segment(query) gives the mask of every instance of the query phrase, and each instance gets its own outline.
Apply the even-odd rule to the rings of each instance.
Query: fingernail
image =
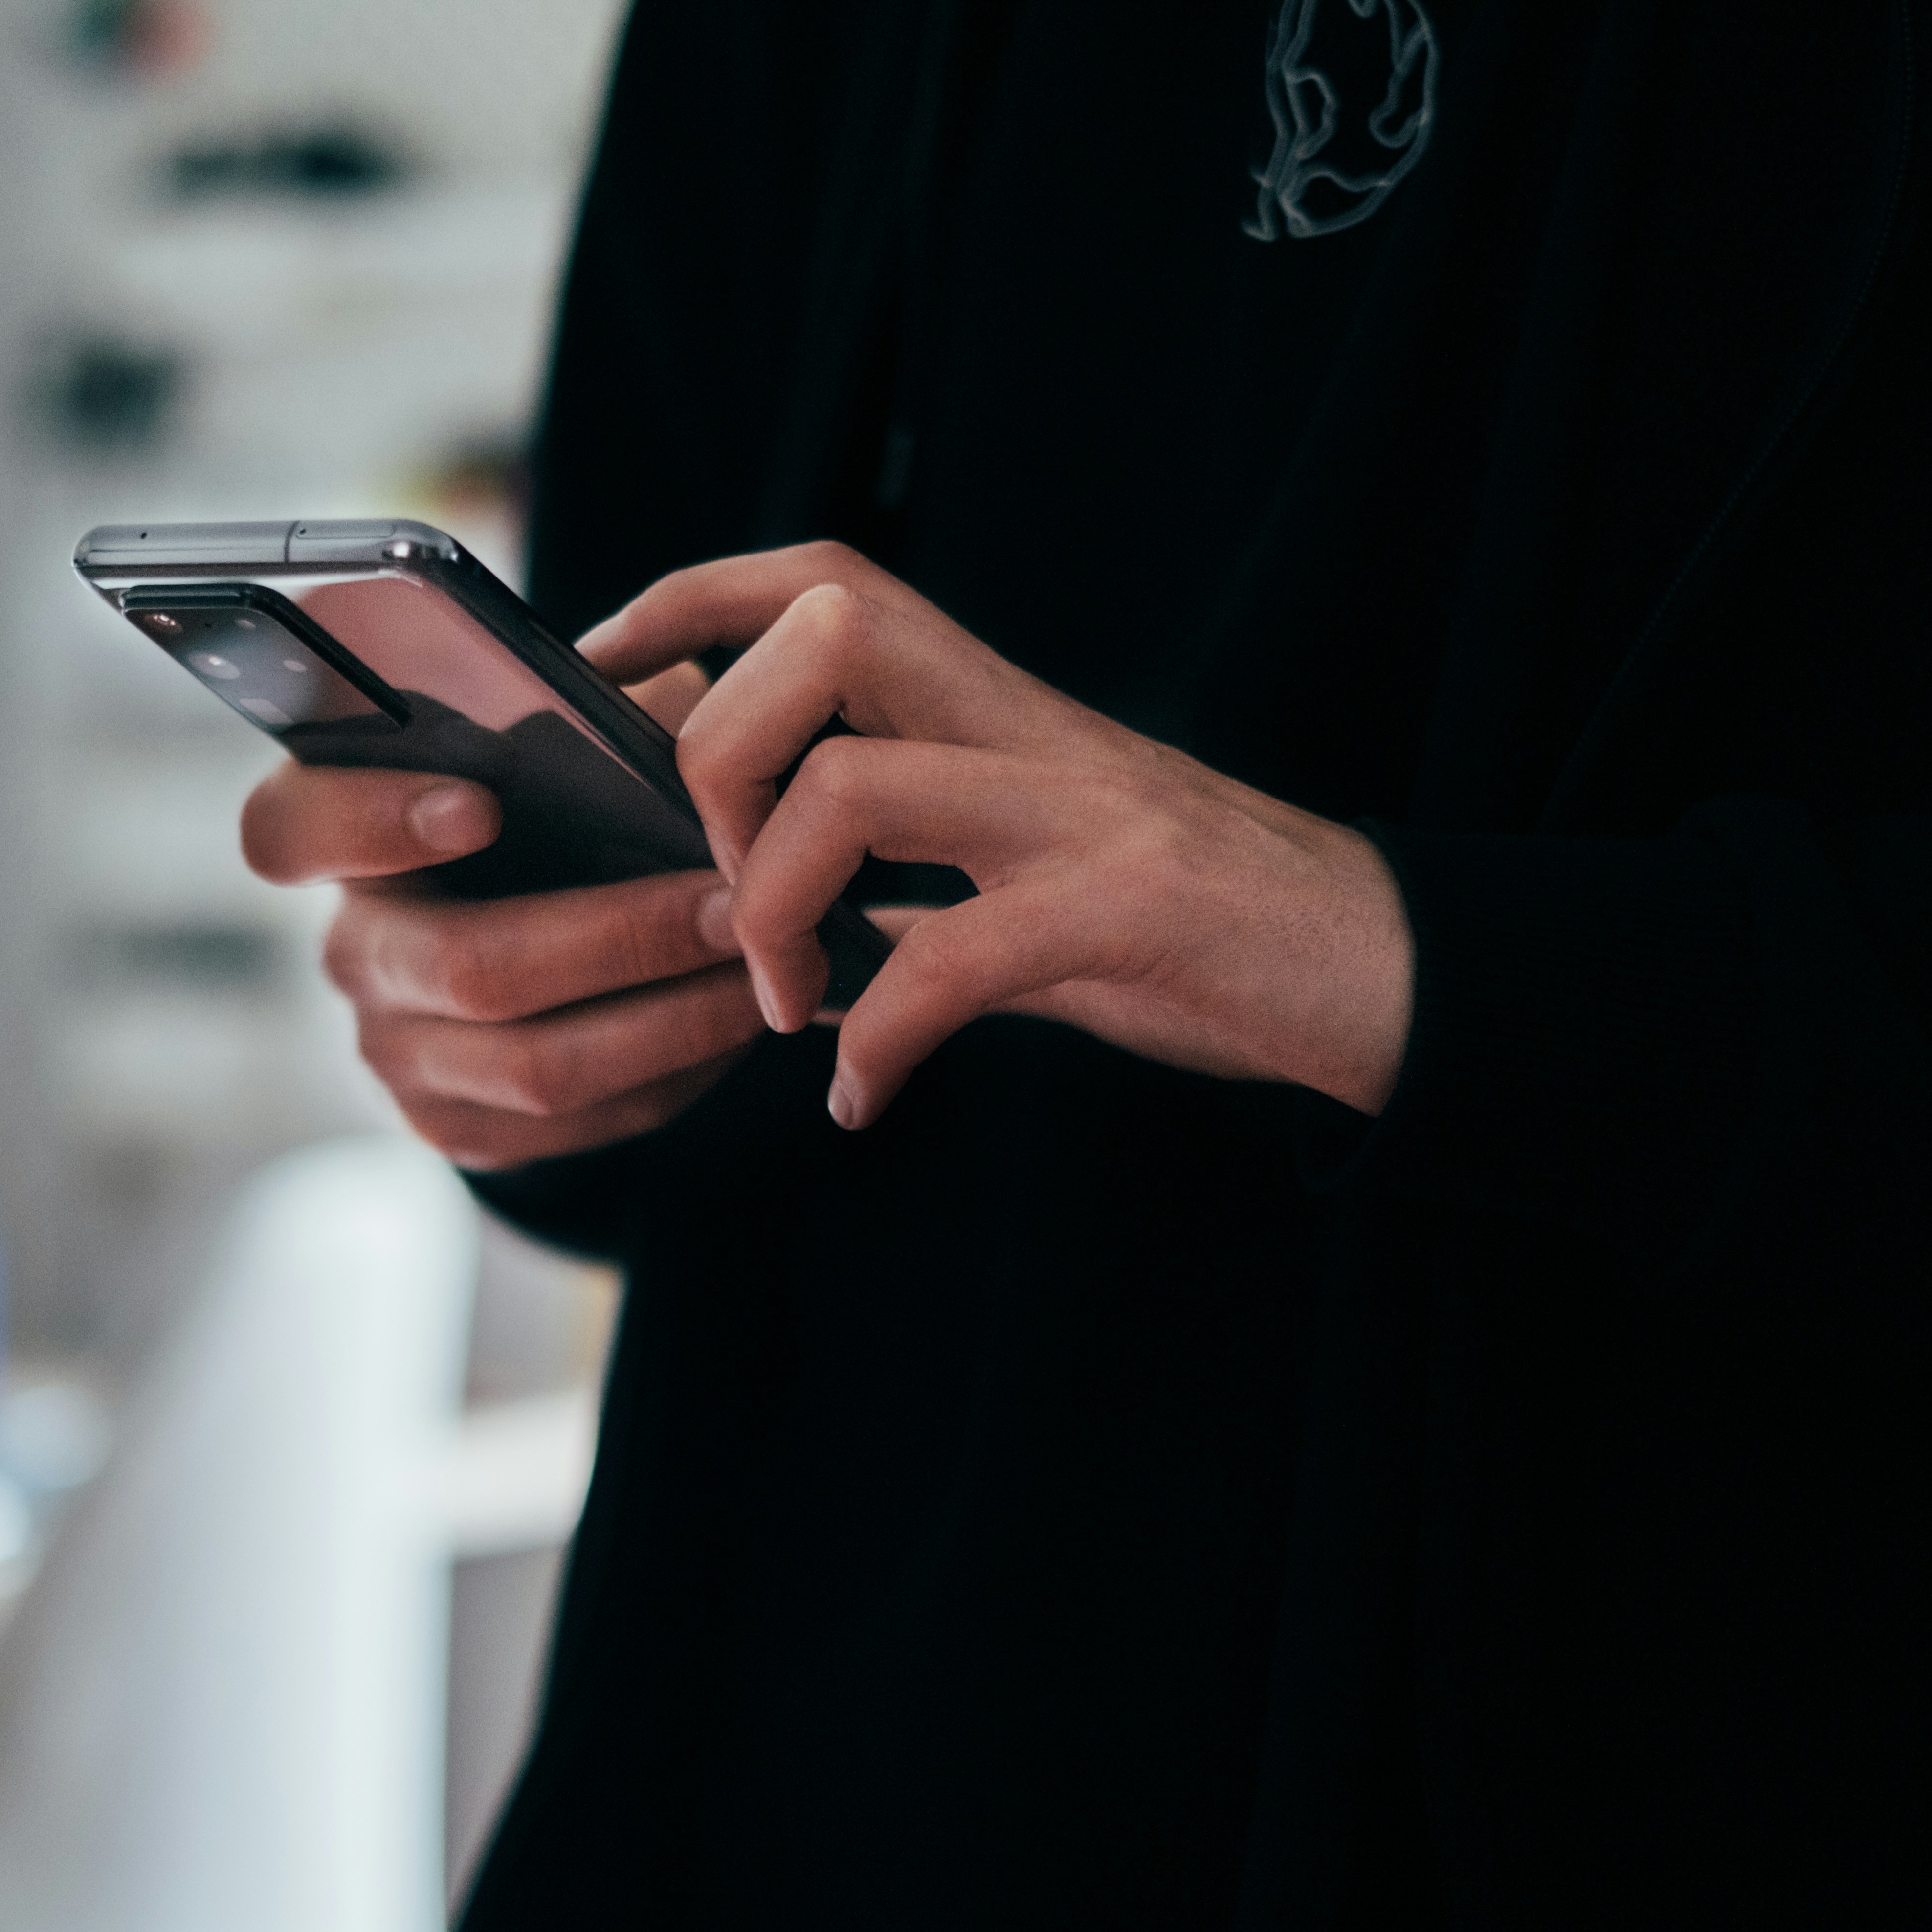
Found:
[[[408,808],[407,821],[415,836],[431,850],[452,854],[470,852],[489,842],[491,828],[487,806],[473,788],[465,784],[438,786],[421,794]]]
[[[700,938],[706,946],[718,952],[736,955],[740,950],[731,922],[732,892],[724,886],[707,895],[698,904],[695,922]]]
[[[842,1128],[850,1130],[854,1126],[857,1112],[855,1090],[842,1061],[837,1066],[827,1098],[828,1110],[835,1123]]]
[[[608,649],[614,640],[615,626],[613,620],[605,620],[594,626],[577,640],[574,648],[578,653],[595,662],[602,653]]]
[[[748,958],[746,963],[756,999],[766,1025],[775,1032],[785,1030],[781,1024],[776,1001],[760,966]]]

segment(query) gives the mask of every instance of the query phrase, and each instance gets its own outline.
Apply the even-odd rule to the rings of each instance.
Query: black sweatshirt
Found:
[[[982,1021],[940,1051],[874,1129],[842,1135],[824,1113],[831,1036],[771,1039],[682,1120],[644,1141],[477,1183],[484,1197],[548,1238],[624,1260],[632,1284],[538,1742],[467,1912],[467,1932],[550,1924],[762,1928],[1902,1926],[1930,1922],[1924,1564],[1932,975],[1932,298],[1928,0],[1426,0],[1428,101],[1414,158],[1358,125],[1414,4],[1318,4],[1303,58],[1337,82],[1336,153],[1401,176],[1380,196],[1279,188],[1283,44],[1307,3],[1081,6],[1069,0],[646,0],[628,35],[571,278],[538,482],[534,596],[572,631],[685,561],[824,534],[855,542],[1028,669],[1254,785],[1371,830],[1400,878],[1419,947],[1416,1024],[1395,1099],[1374,1124],[1307,1093],[1182,1075],[1044,1024]]]

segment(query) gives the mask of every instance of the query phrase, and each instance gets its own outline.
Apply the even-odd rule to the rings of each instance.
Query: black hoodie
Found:
[[[1042,1024],[980,1022],[935,1054],[877,1127],[846,1136],[825,1115],[830,1037],[773,1039],[672,1128],[625,1147],[478,1182],[484,1196],[549,1238],[624,1259],[632,1282],[539,1740],[466,1913],[467,1932],[553,1924],[776,1928],[1908,1926],[1931,1921],[1924,1578],[1932,1088],[1932,238],[1927,236],[1926,0],[1373,0],[1370,26],[1430,24],[1430,118],[1366,219],[1303,237],[1257,177],[1278,161],[1283,22],[1348,39],[1344,0],[1094,7],[1061,0],[662,0],[632,23],[572,270],[538,473],[533,594],[568,631],[694,558],[826,534],[854,542],[1040,676],[1256,786],[1370,830],[1399,875],[1419,946],[1417,1022],[1396,1095],[1376,1124],[1306,1093],[1184,1076]],[[1332,56],[1345,123],[1377,81],[1376,43]]]

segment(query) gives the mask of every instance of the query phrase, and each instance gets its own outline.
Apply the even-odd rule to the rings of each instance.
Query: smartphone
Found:
[[[457,776],[485,784],[502,802],[502,832],[491,848],[427,871],[442,892],[474,900],[602,884],[712,863],[698,814],[676,770],[674,739],[574,651],[552,636],[519,598],[447,535],[422,523],[400,520],[104,525],[81,538],[74,561],[81,578],[218,698],[305,764],[390,767]],[[888,956],[890,941],[842,898],[818,929],[832,966],[826,1006],[849,1008]]]

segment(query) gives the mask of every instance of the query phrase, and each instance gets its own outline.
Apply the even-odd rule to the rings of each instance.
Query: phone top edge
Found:
[[[453,538],[433,526],[412,519],[295,520],[285,522],[196,523],[103,525],[88,531],[76,544],[73,561],[77,572],[90,579],[134,572],[177,576],[274,566],[298,571],[415,561],[455,562],[464,554]]]
[[[104,525],[89,530],[76,545],[73,562],[84,576],[110,569],[178,567],[189,564],[210,569],[232,565],[257,566],[285,562],[292,521]]]

